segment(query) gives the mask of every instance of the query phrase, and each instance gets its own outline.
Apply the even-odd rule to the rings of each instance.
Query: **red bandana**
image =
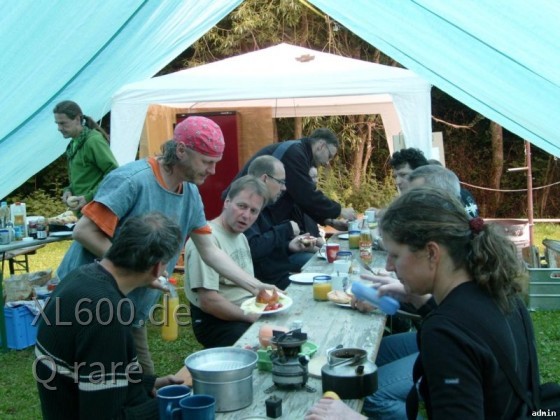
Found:
[[[175,127],[174,134],[174,139],[195,151],[210,157],[221,157],[223,153],[225,146],[223,135],[219,126],[214,122],[207,118],[199,116],[191,116],[181,122]]]

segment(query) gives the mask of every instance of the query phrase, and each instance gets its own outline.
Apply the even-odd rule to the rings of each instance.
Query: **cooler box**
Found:
[[[556,310],[560,309],[560,269],[548,268],[528,268],[529,274],[528,301],[528,309],[533,310]]]
[[[35,344],[37,332],[37,325],[31,325],[35,317],[27,307],[23,306],[19,306],[17,307],[5,307],[4,310],[6,330],[7,340],[7,346],[12,349],[18,350],[26,348]]]

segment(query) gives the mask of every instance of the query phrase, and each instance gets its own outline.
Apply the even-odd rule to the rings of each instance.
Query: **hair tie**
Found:
[[[469,225],[471,232],[475,235],[479,234],[483,229],[484,225],[484,221],[481,217],[476,217],[470,220],[469,221]]]

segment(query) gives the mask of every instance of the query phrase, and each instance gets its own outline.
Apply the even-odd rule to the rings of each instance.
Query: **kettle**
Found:
[[[333,391],[339,395],[341,399],[359,399],[372,394],[377,390],[378,385],[377,366],[368,360],[366,350],[359,348],[337,348],[327,352],[327,363],[322,367],[321,372],[322,384],[323,392],[329,391]]]

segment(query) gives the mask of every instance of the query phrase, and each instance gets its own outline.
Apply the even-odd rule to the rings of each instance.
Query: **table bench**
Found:
[[[42,244],[40,245],[32,246],[15,250],[10,251],[5,253],[2,259],[2,271],[4,271],[5,263],[8,260],[9,271],[10,275],[14,275],[18,271],[29,273],[29,255],[35,255],[37,250],[44,247],[46,245]]]

